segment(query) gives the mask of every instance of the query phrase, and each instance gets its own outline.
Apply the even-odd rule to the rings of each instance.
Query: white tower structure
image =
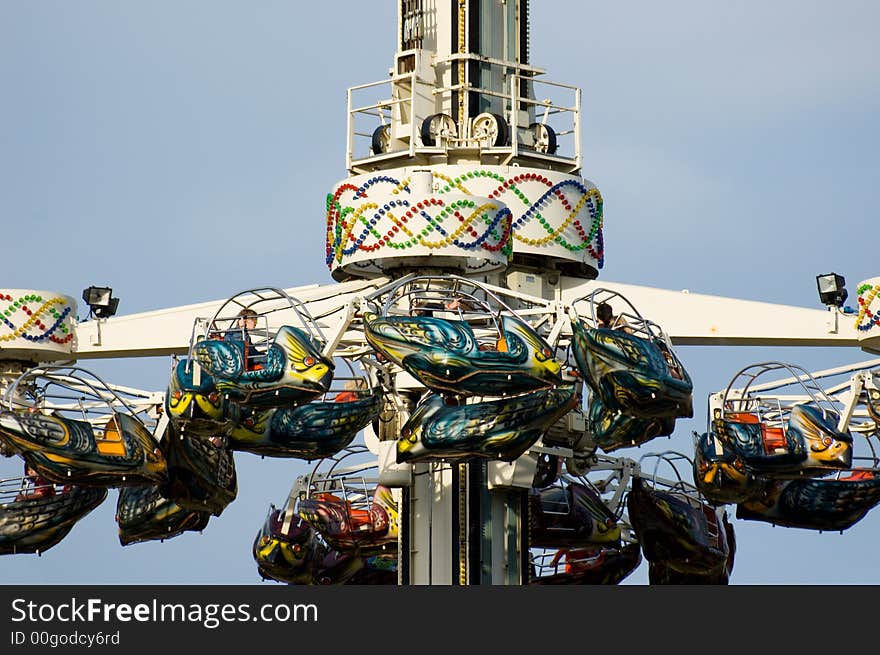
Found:
[[[327,263],[335,279],[392,275],[401,270],[445,269],[469,275],[531,270],[590,279],[596,277],[603,261],[601,194],[591,182],[580,177],[580,89],[544,79],[544,71],[531,65],[529,50],[529,1],[500,2],[443,0],[399,2],[397,48],[387,79],[354,87],[348,90],[347,165],[350,176],[334,187],[327,199]]]

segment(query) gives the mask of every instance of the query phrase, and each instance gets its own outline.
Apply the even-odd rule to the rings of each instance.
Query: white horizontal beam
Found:
[[[223,299],[196,304],[167,308],[148,312],[114,317],[105,321],[89,320],[78,325],[76,331],[78,344],[76,358],[83,359],[163,356],[187,354],[194,321],[200,317],[211,318],[227,299]],[[306,303],[312,316],[319,316],[337,307],[344,308],[344,296],[376,287],[387,281],[383,278],[374,281],[360,280],[323,285],[313,285],[284,289],[287,294]]]
[[[644,317],[660,325],[676,345],[771,346],[859,346],[855,315],[848,315],[823,309],[815,309],[692,293],[685,290],[676,291],[596,280],[590,281],[564,277],[560,281],[563,302],[568,303],[601,287],[615,291],[626,297]]]
[[[616,291],[624,296],[647,318],[660,325],[676,345],[801,346],[859,346],[855,316],[819,309],[814,309],[610,282],[563,277],[560,281],[561,301],[566,304],[600,287]],[[198,317],[211,317],[226,299],[111,318],[101,322],[91,320],[77,325],[78,348],[76,356],[81,359],[158,356],[187,353],[194,320]],[[343,309],[346,297],[352,294],[365,295],[388,281],[384,279],[359,280],[323,285],[314,285],[285,289],[288,294],[306,303],[313,316]],[[337,322],[328,317],[329,326]],[[342,339],[347,343],[351,334]]]

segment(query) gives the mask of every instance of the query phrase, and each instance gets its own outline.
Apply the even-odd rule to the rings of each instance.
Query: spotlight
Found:
[[[112,297],[112,288],[106,287],[101,287],[91,286],[83,290],[82,298],[90,308],[90,313],[98,318],[108,318],[114,315],[117,310],[119,299]]]
[[[848,292],[845,288],[845,278],[839,274],[833,273],[817,275],[816,278],[820,301],[824,304],[830,307],[841,307],[848,296]]]

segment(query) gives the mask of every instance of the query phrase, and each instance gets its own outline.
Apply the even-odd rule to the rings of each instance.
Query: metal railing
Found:
[[[385,80],[350,87],[347,92],[347,120],[346,167],[354,173],[363,164],[376,165],[385,160],[407,157],[442,155],[456,149],[479,149],[483,154],[496,155],[506,165],[523,156],[546,159],[573,171],[579,169],[582,163],[580,136],[581,90],[575,86],[539,79],[540,69],[472,54],[455,54],[432,63],[436,79],[442,79],[460,62],[474,62],[489,69],[501,69],[502,89],[490,89],[472,83],[467,65],[464,80],[442,86],[418,76],[418,63],[412,72],[394,75]],[[454,98],[475,93],[487,108],[486,113],[499,114],[504,119],[508,133],[507,141],[498,145],[485,143],[485,137],[473,133],[472,126],[477,116],[462,116]],[[454,134],[447,134],[434,145],[424,144],[421,134],[422,123],[435,115],[445,113],[456,127]],[[539,125],[551,129],[555,146],[542,153],[535,146],[535,139],[530,130]],[[373,151],[374,135],[381,128],[388,128],[387,151]],[[433,100],[417,107],[416,99],[419,85]],[[407,130],[393,125],[403,116],[409,117]],[[523,115],[529,117],[529,124],[524,124]],[[501,108],[493,113],[491,107]]]

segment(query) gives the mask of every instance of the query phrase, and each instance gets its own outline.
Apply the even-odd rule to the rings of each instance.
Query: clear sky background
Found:
[[[395,50],[396,3],[391,0],[310,3],[221,1],[1,0],[0,5],[0,211],[3,270],[0,287],[54,290],[77,298],[89,284],[113,286],[121,315],[227,297],[246,288],[332,282],[323,261],[325,194],[344,176],[346,87],[385,78]],[[858,282],[880,274],[875,256],[880,138],[880,4],[868,0],[741,2],[695,0],[596,2],[545,0],[532,3],[532,63],[548,70],[547,79],[583,88],[583,176],[598,185],[605,202],[606,280],[818,308],[815,275],[832,271],[845,275],[853,306]],[[260,583],[250,546],[272,502],[281,505],[295,477],[308,471],[306,463],[238,453],[239,497],[204,530],[168,540],[120,547],[113,518],[117,491],[46,554],[0,557],[0,584],[87,583]],[[732,584],[880,583],[880,508],[841,535],[736,521],[737,549]],[[670,448],[691,452],[691,430],[706,430],[705,399],[747,364],[777,358],[814,370],[870,358],[858,349],[683,347],[678,352],[695,381],[695,419],[679,421],[674,438],[620,453],[637,458],[650,450]],[[165,389],[171,358],[82,363],[111,382],[149,389]],[[19,475],[19,459],[0,461],[0,475]],[[647,583],[644,564],[626,582]]]

